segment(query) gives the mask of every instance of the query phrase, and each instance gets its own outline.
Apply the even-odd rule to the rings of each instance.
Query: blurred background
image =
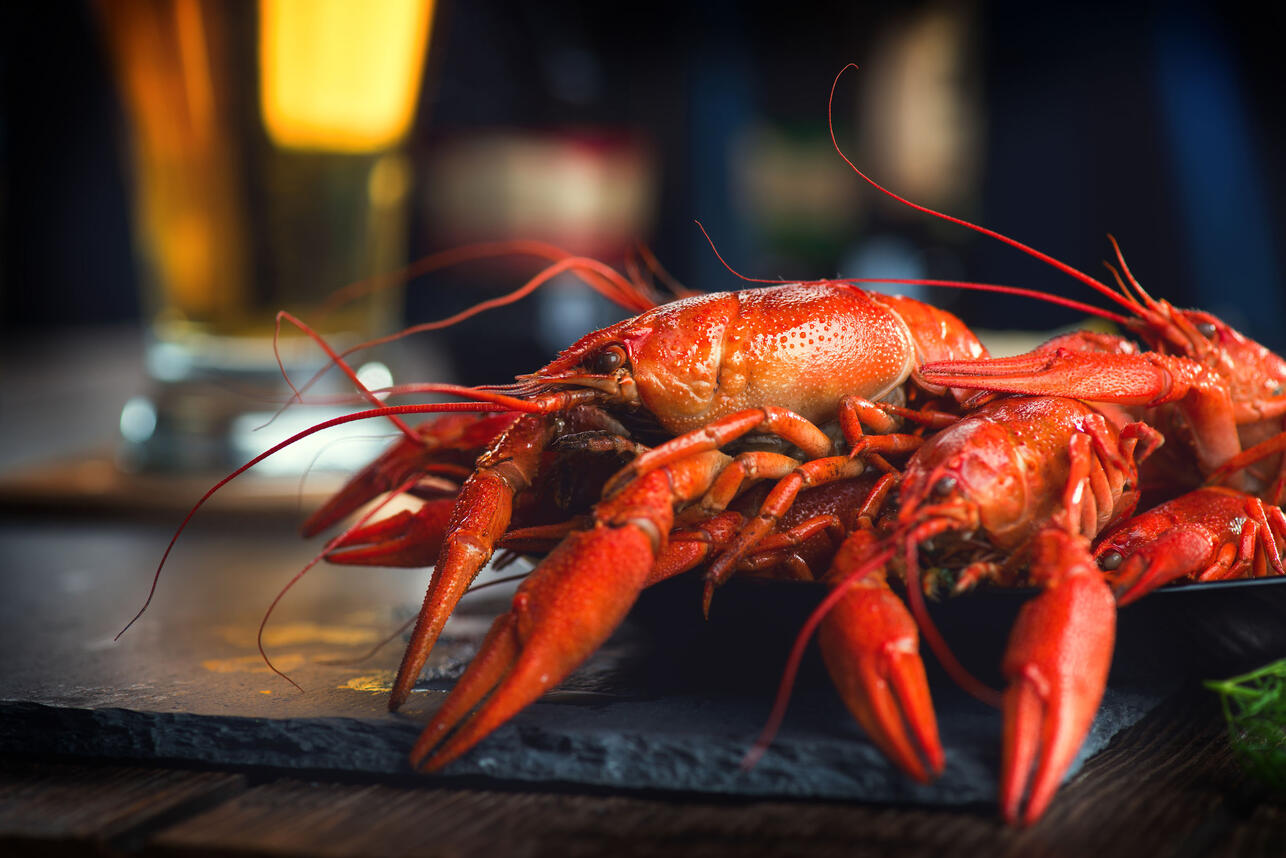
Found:
[[[1208,308],[1272,347],[1285,348],[1282,253],[1286,118],[1278,75],[1283,9],[1197,2],[1169,4],[966,2],[871,4],[502,3],[445,1],[412,24],[391,24],[387,44],[423,42],[406,66],[407,128],[368,148],[356,197],[371,211],[327,220],[322,232],[290,232],[311,206],[357,212],[345,198],[271,188],[298,210],[246,203],[238,223],[260,277],[306,277],[315,303],[357,277],[380,273],[429,252],[477,240],[539,239],[616,264],[642,244],[685,286],[707,290],[738,288],[693,223],[701,219],[727,261],[749,276],[780,278],[892,276],[972,279],[1046,289],[1085,299],[1084,288],[1007,247],[884,200],[852,174],[830,147],[825,104],[836,71],[855,62],[836,93],[836,132],[845,152],[874,178],[907,197],[1000,230],[1098,276],[1113,232],[1143,285],[1176,303]],[[2,387],[31,376],[54,343],[92,343],[103,329],[148,329],[164,310],[145,282],[158,276],[143,229],[178,229],[172,221],[147,226],[140,215],[137,99],[122,69],[150,43],[137,22],[192,6],[209,23],[210,3],[121,2],[8,4],[0,12],[0,323],[5,339]],[[466,382],[500,382],[541,365],[583,332],[625,315],[569,279],[520,305],[418,340],[406,364]],[[355,325],[371,334],[444,315],[517,286],[543,264],[524,258],[465,265],[415,281]],[[979,328],[1045,330],[1077,321],[1067,311],[1028,301],[938,290],[928,297]],[[253,41],[265,18],[246,2],[217,5],[229,30]],[[362,265],[317,263],[361,230],[368,231]],[[266,53],[232,55],[243,87],[263,83]],[[297,147],[263,115],[255,146]],[[3,420],[53,403],[10,398]],[[152,365],[137,385],[139,392],[159,381]],[[377,202],[394,198],[398,203],[379,216]],[[312,151],[349,144],[304,143]],[[315,90],[338,86],[312,77]]]

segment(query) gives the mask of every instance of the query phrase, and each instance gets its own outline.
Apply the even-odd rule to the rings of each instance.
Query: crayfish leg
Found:
[[[444,626],[468,587],[490,558],[496,543],[509,526],[515,494],[529,487],[539,464],[541,454],[554,434],[554,423],[548,416],[536,414],[520,417],[478,461],[478,469],[464,484],[452,510],[444,541],[411,638],[398,671],[389,700],[389,710],[396,710],[407,698]]]
[[[842,455],[811,460],[797,466],[780,480],[765,499],[756,515],[711,565],[707,572],[702,605],[707,615],[714,588],[724,583],[733,573],[738,565],[776,526],[789,509],[802,489],[858,476],[865,470],[865,463]]]

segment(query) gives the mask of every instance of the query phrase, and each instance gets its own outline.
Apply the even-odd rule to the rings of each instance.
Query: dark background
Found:
[[[1121,240],[1136,275],[1155,293],[1181,304],[1206,306],[1279,350],[1283,345],[1283,135],[1280,56],[1282,8],[1195,3],[1145,5],[993,2],[973,5],[973,43],[985,146],[975,197],[961,213],[1098,275],[1109,230]],[[659,206],[652,235],[641,236],[681,281],[705,289],[735,288],[691,223],[701,218],[739,269],[755,275],[806,278],[843,275],[843,255],[781,255],[747,231],[732,194],[728,151],[739,129],[752,120],[811,125],[824,133],[826,99],[834,74],[847,62],[868,63],[887,28],[926,4],[609,4],[444,3],[437,20],[413,152],[431,153],[436,141],[476,128],[630,127],[646,137],[656,156]],[[137,320],[136,267],[131,254],[121,116],[90,6],[65,2],[6,6],[0,13],[0,327],[6,332]],[[1083,287],[995,242],[871,204],[854,227],[854,238],[894,231],[928,253],[928,273],[1054,289],[1084,299]],[[943,298],[971,323],[985,327],[1048,327],[1074,321],[1065,311],[1021,301],[968,295]],[[410,320],[436,315],[431,292],[414,291],[409,299]],[[432,249],[422,211],[413,212],[412,252]]]

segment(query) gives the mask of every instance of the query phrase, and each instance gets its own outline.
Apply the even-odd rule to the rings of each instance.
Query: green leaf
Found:
[[[1243,675],[1223,680],[1206,681],[1205,686],[1218,694],[1228,727],[1230,743],[1250,773],[1279,792],[1286,792],[1286,658]]]

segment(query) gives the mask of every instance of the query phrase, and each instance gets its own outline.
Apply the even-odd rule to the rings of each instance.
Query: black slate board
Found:
[[[143,594],[165,533],[148,529],[86,529],[74,538],[40,527],[0,529],[0,549],[40,575],[5,575],[0,615],[14,660],[5,670],[0,696],[0,752],[409,776],[405,755],[421,726],[469,659],[492,614],[506,607],[504,594],[470,598],[452,621],[421,686],[401,714],[386,713],[383,695],[401,653],[397,642],[361,664],[326,664],[321,659],[357,655],[418,606],[424,584],[422,572],[318,568],[276,614],[265,640],[277,663],[309,691],[302,695],[265,670],[254,649],[254,629],[272,594],[309,556],[287,533],[198,530],[187,536],[151,611],[119,644],[110,638]],[[717,595],[710,623],[699,619],[696,582],[678,581],[645,594],[627,626],[577,673],[438,777],[651,790],[953,804],[993,801],[1001,716],[959,692],[926,658],[948,762],[942,778],[926,788],[907,780],[874,749],[838,702],[815,655],[806,663],[784,728],[770,752],[749,772],[738,764],[764,723],[793,632],[820,595],[814,588],[776,585],[727,587]],[[1210,657],[1183,612],[1159,595],[1123,612],[1113,678],[1080,760],[1105,746],[1114,734],[1143,716],[1194,671],[1190,649]],[[996,684],[984,667],[996,664],[1021,594],[1000,593],[947,602],[934,613],[965,662]],[[1280,600],[1260,598],[1273,622],[1280,616]],[[1255,639],[1254,657],[1276,644]]]

